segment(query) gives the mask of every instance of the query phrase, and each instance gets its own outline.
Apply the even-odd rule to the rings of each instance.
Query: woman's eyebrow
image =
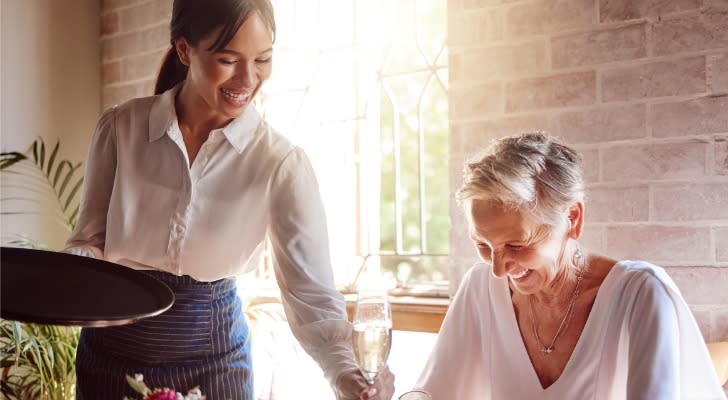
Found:
[[[219,50],[217,53],[227,54],[236,56],[241,57],[242,55],[241,53],[230,49],[225,49]],[[273,51],[273,47],[271,47],[258,53],[258,55],[262,55]]]

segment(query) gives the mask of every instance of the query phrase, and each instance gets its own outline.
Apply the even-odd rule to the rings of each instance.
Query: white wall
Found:
[[[0,0],[0,65],[0,150],[5,151],[21,151],[26,149],[37,136],[42,136],[51,147],[60,137],[61,143],[60,157],[83,162],[96,120],[101,110],[99,25],[100,5],[98,0]],[[3,216],[1,229],[4,238],[10,232],[22,232],[55,249],[62,244],[67,234],[46,216],[18,218]],[[4,213],[15,206],[5,201],[2,205]],[[6,183],[9,178],[4,174]]]

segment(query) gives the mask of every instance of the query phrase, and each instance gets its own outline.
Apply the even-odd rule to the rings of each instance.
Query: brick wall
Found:
[[[587,225],[584,241],[589,248],[619,258],[645,259],[667,267],[693,309],[707,340],[728,340],[728,22],[728,0],[449,0],[450,98],[451,135],[450,148],[451,191],[459,185],[462,165],[472,149],[484,146],[492,138],[531,129],[543,129],[561,137],[584,154],[587,185]],[[467,226],[461,211],[452,203],[451,269],[455,278],[477,258],[467,238]]]
[[[708,340],[728,340],[728,108],[728,0],[449,0],[450,92],[450,180],[453,192],[459,183],[462,164],[472,149],[485,145],[492,138],[531,129],[544,129],[560,136],[583,153],[588,187],[586,246],[616,257],[649,260],[667,267],[689,301]],[[172,0],[102,0],[101,28],[103,108],[130,98],[151,94],[159,63],[168,46],[168,28]],[[477,257],[467,237],[466,223],[458,207],[452,202],[451,265],[453,286]]]
[[[169,47],[169,23],[171,16],[172,0],[102,0],[101,19],[101,49],[102,104],[104,109],[112,105],[136,97],[147,96],[153,94],[154,81],[163,56]]]

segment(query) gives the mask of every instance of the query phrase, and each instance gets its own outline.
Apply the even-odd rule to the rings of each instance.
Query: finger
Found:
[[[373,400],[378,399],[379,390],[375,387],[373,386],[362,392],[361,397],[362,400]]]

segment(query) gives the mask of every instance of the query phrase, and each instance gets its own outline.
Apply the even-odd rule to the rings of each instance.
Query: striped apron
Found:
[[[125,395],[137,399],[143,397],[132,390],[125,379],[125,375],[143,374],[145,384],[150,388],[168,387],[184,393],[198,385],[208,400],[253,400],[253,381],[248,330],[234,279],[225,279],[212,282],[199,282],[188,276],[178,276],[158,271],[142,271],[167,284],[175,294],[175,302],[171,309],[159,316],[145,319],[133,324],[116,327],[82,329],[76,359],[77,377],[76,400],[122,400]]]

